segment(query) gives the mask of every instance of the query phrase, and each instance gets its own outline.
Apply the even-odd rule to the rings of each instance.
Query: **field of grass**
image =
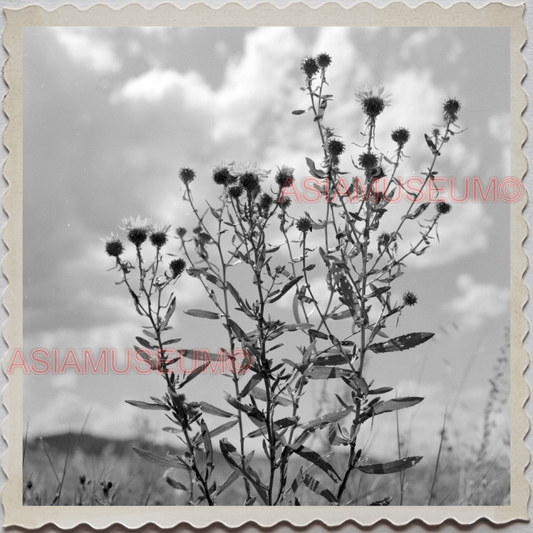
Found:
[[[24,505],[188,505],[188,492],[172,487],[178,485],[165,478],[169,477],[175,482],[188,486],[187,472],[166,469],[143,459],[132,451],[133,445],[164,456],[171,451],[168,446],[160,446],[141,441],[123,441],[71,434],[54,436],[26,442],[24,454]],[[375,475],[353,472],[345,501],[353,505],[387,504],[394,505],[459,505],[500,506],[509,504],[510,492],[509,461],[507,455],[496,459],[468,460],[449,450],[441,454],[438,469],[435,475],[436,457],[425,458],[413,468],[404,472],[403,484],[399,474]],[[217,499],[217,505],[242,505],[246,498],[242,482],[238,479]],[[296,494],[301,505],[323,505],[328,502],[302,485]],[[232,472],[221,454],[215,452],[215,477],[220,485]],[[326,486],[334,485],[322,471],[316,468],[312,475]],[[259,476],[265,476],[268,471],[267,461],[256,457]],[[302,459],[300,463],[295,463],[289,473],[289,481],[301,466],[310,466]],[[345,460],[341,455],[333,465],[340,473]]]

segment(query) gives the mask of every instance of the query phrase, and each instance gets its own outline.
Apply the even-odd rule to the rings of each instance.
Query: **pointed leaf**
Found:
[[[210,319],[212,320],[219,319],[221,314],[213,312],[205,310],[197,309],[191,309],[183,312],[186,314],[196,317]]]
[[[340,477],[331,465],[326,461],[316,452],[304,446],[300,445],[299,446],[289,445],[294,451],[297,454],[301,457],[311,462],[316,466],[322,470],[337,484],[341,479]]]
[[[434,335],[434,333],[424,332],[418,332],[405,335],[390,339],[388,341],[381,343],[376,343],[368,346],[368,349],[373,351],[376,353],[380,353],[406,350],[417,346],[431,339]]]
[[[206,402],[202,401],[198,403],[200,408],[204,413],[227,418],[229,418],[234,416],[233,414],[225,411]]]
[[[283,297],[287,292],[303,278],[303,276],[299,276],[295,278],[286,283],[280,291],[280,292],[273,297],[268,298],[267,300],[269,303],[273,303],[277,301]]]
[[[143,450],[132,446],[133,451],[138,454],[142,458],[157,464],[168,467],[184,470],[188,470],[188,467],[178,460],[159,456],[149,451]]]
[[[308,428],[319,429],[324,427],[330,424],[338,421],[344,418],[349,414],[353,412],[353,409],[341,408],[326,414],[318,418],[312,420],[302,425],[302,428]]]
[[[413,456],[390,462],[361,465],[355,467],[361,471],[361,472],[369,474],[388,474],[400,472],[412,467],[419,463],[423,457],[421,456]]]
[[[352,372],[348,370],[340,369],[336,367],[322,366],[313,366],[304,373],[305,376],[311,379],[332,379],[351,376]]]
[[[411,407],[416,405],[424,399],[421,397],[404,397],[402,398],[395,398],[390,400],[377,402],[373,407],[373,412],[375,415],[390,412],[396,411],[402,409]]]
[[[154,404],[141,401],[131,400],[126,400],[126,403],[144,410],[162,410],[167,411],[171,409],[168,406],[159,404]]]
[[[238,425],[238,420],[233,420],[219,426],[209,432],[211,437],[212,438],[221,434],[235,426],[237,423]]]

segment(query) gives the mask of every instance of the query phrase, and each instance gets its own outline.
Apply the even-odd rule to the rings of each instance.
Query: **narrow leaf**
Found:
[[[157,464],[168,467],[184,470],[188,470],[187,466],[177,460],[172,459],[159,456],[149,451],[143,450],[132,446],[133,451],[138,454],[142,458]]]
[[[369,474],[388,474],[400,472],[412,467],[419,463],[423,457],[421,456],[413,456],[390,462],[362,465],[355,467],[361,471],[361,472]]]
[[[126,400],[126,403],[144,410],[162,410],[167,411],[171,409],[168,406],[159,404],[154,404],[141,401],[131,400]]]
[[[198,309],[191,309],[183,312],[186,314],[196,317],[210,319],[212,320],[220,318],[220,314],[210,311]]]
[[[388,341],[381,343],[376,343],[368,346],[368,349],[373,351],[376,353],[380,353],[406,350],[417,346],[424,343],[429,340],[434,336],[434,333],[422,332],[417,332],[390,339]]]
[[[231,413],[225,411],[206,402],[203,401],[198,403],[200,408],[204,413],[222,417],[227,418],[229,418],[235,416]]]

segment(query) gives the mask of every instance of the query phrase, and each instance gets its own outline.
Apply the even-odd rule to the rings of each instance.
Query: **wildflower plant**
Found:
[[[309,108],[292,112],[295,116],[310,113],[324,157],[318,163],[307,157],[308,172],[319,182],[317,189],[325,200],[323,214],[294,215],[289,192],[295,181],[294,169],[283,165],[274,170],[274,186],[266,187],[268,171],[227,160],[214,166],[211,176],[197,177],[194,169],[182,168],[178,173],[184,200],[195,218],[193,228],[154,227],[148,219],[124,219],[126,238],[134,247],[135,261],[124,260],[125,245],[114,233],[105,240],[106,253],[113,258],[138,312],[147,322],[136,349],[152,368],[162,370],[167,394],[148,403],[138,400],[128,402],[138,408],[165,411],[173,426],[169,429],[180,441],[184,451],[163,457],[136,448],[139,455],[162,466],[188,472],[188,486],[170,478],[173,487],[188,491],[188,503],[215,505],[224,491],[235,482],[241,485],[244,505],[299,505],[304,491],[314,492],[324,504],[345,505],[358,503],[350,489],[353,476],[402,473],[422,460],[417,454],[379,463],[368,462],[369,452],[358,439],[362,428],[379,422],[378,415],[412,407],[423,401],[421,397],[391,397],[394,384],[380,383],[380,377],[367,375],[367,361],[384,353],[408,350],[429,341],[434,333],[413,332],[390,338],[387,328],[418,303],[419,296],[408,289],[398,303],[393,297],[394,282],[403,274],[407,257],[424,255],[435,237],[440,219],[452,209],[445,201],[419,203],[424,190],[433,187],[436,163],[445,146],[458,131],[459,102],[452,97],[443,104],[442,124],[426,135],[428,167],[418,191],[407,190],[396,176],[412,134],[405,126],[391,131],[392,159],[377,148],[375,140],[380,118],[393,101],[382,87],[364,88],[354,94],[365,116],[363,131],[364,143],[356,159],[347,157],[347,144],[327,122],[326,112],[334,97],[325,93],[332,58],[326,53],[303,59],[301,66]],[[170,369],[176,359],[167,357],[168,347],[179,344],[180,339],[167,339],[176,307],[176,293],[183,289],[184,276],[199,280],[211,302],[211,309],[188,309],[187,315],[221,324],[227,339],[221,351],[230,362],[232,388],[217,405],[206,401],[188,401],[186,387],[193,379],[200,380],[208,360],[186,376]],[[311,420],[301,418],[302,399],[314,380],[336,381],[335,409]],[[222,437],[217,444],[232,473],[224,479],[216,476],[213,439],[231,430],[232,440]],[[219,190],[216,206],[194,199],[209,178]],[[400,217],[390,211],[390,201],[401,187],[410,199]],[[278,320],[275,306],[282,298],[292,300],[293,322]],[[311,271],[317,267],[329,291],[326,303],[321,303]],[[399,245],[408,224],[419,224],[419,237],[407,248]],[[247,372],[241,372],[234,355],[240,349],[249,363]],[[284,347],[290,336],[299,340],[299,357]],[[209,428],[206,415],[227,419],[223,424]],[[263,453],[269,468],[261,472],[254,457]],[[317,435],[324,435],[331,449],[324,454]],[[193,349],[179,349],[177,358],[192,357]],[[392,497],[383,493],[374,504],[387,505]],[[180,258],[163,252],[172,245],[172,254],[179,250]],[[282,235],[282,244],[272,242],[272,235]],[[346,179],[353,172],[363,176]],[[392,230],[383,231],[384,220]]]

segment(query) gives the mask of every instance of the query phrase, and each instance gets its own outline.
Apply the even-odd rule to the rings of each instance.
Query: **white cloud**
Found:
[[[425,28],[425,29],[416,31],[409,36],[402,44],[400,51],[400,57],[404,60],[408,60],[412,57],[413,53],[419,53],[418,51],[429,43],[431,40],[436,38],[440,34],[439,28]]]
[[[195,72],[181,74],[173,70],[155,68],[137,77],[129,79],[118,93],[112,96],[112,102],[125,101],[136,103],[143,101],[150,103],[157,103],[167,96],[179,98],[184,105],[190,105],[196,108],[208,103],[212,98],[211,91],[201,76]]]
[[[80,65],[84,65],[101,74],[109,72],[115,72],[121,69],[121,63],[114,51],[111,43],[100,34],[98,34],[91,28],[55,27],[51,29],[55,32],[58,42],[64,47],[72,61]]]
[[[444,309],[456,315],[456,322],[461,324],[466,327],[473,328],[480,326],[485,319],[496,317],[508,311],[510,294],[508,288],[502,288],[492,284],[477,283],[469,274],[462,274],[457,279],[457,284],[460,290],[460,295],[444,305]]]

